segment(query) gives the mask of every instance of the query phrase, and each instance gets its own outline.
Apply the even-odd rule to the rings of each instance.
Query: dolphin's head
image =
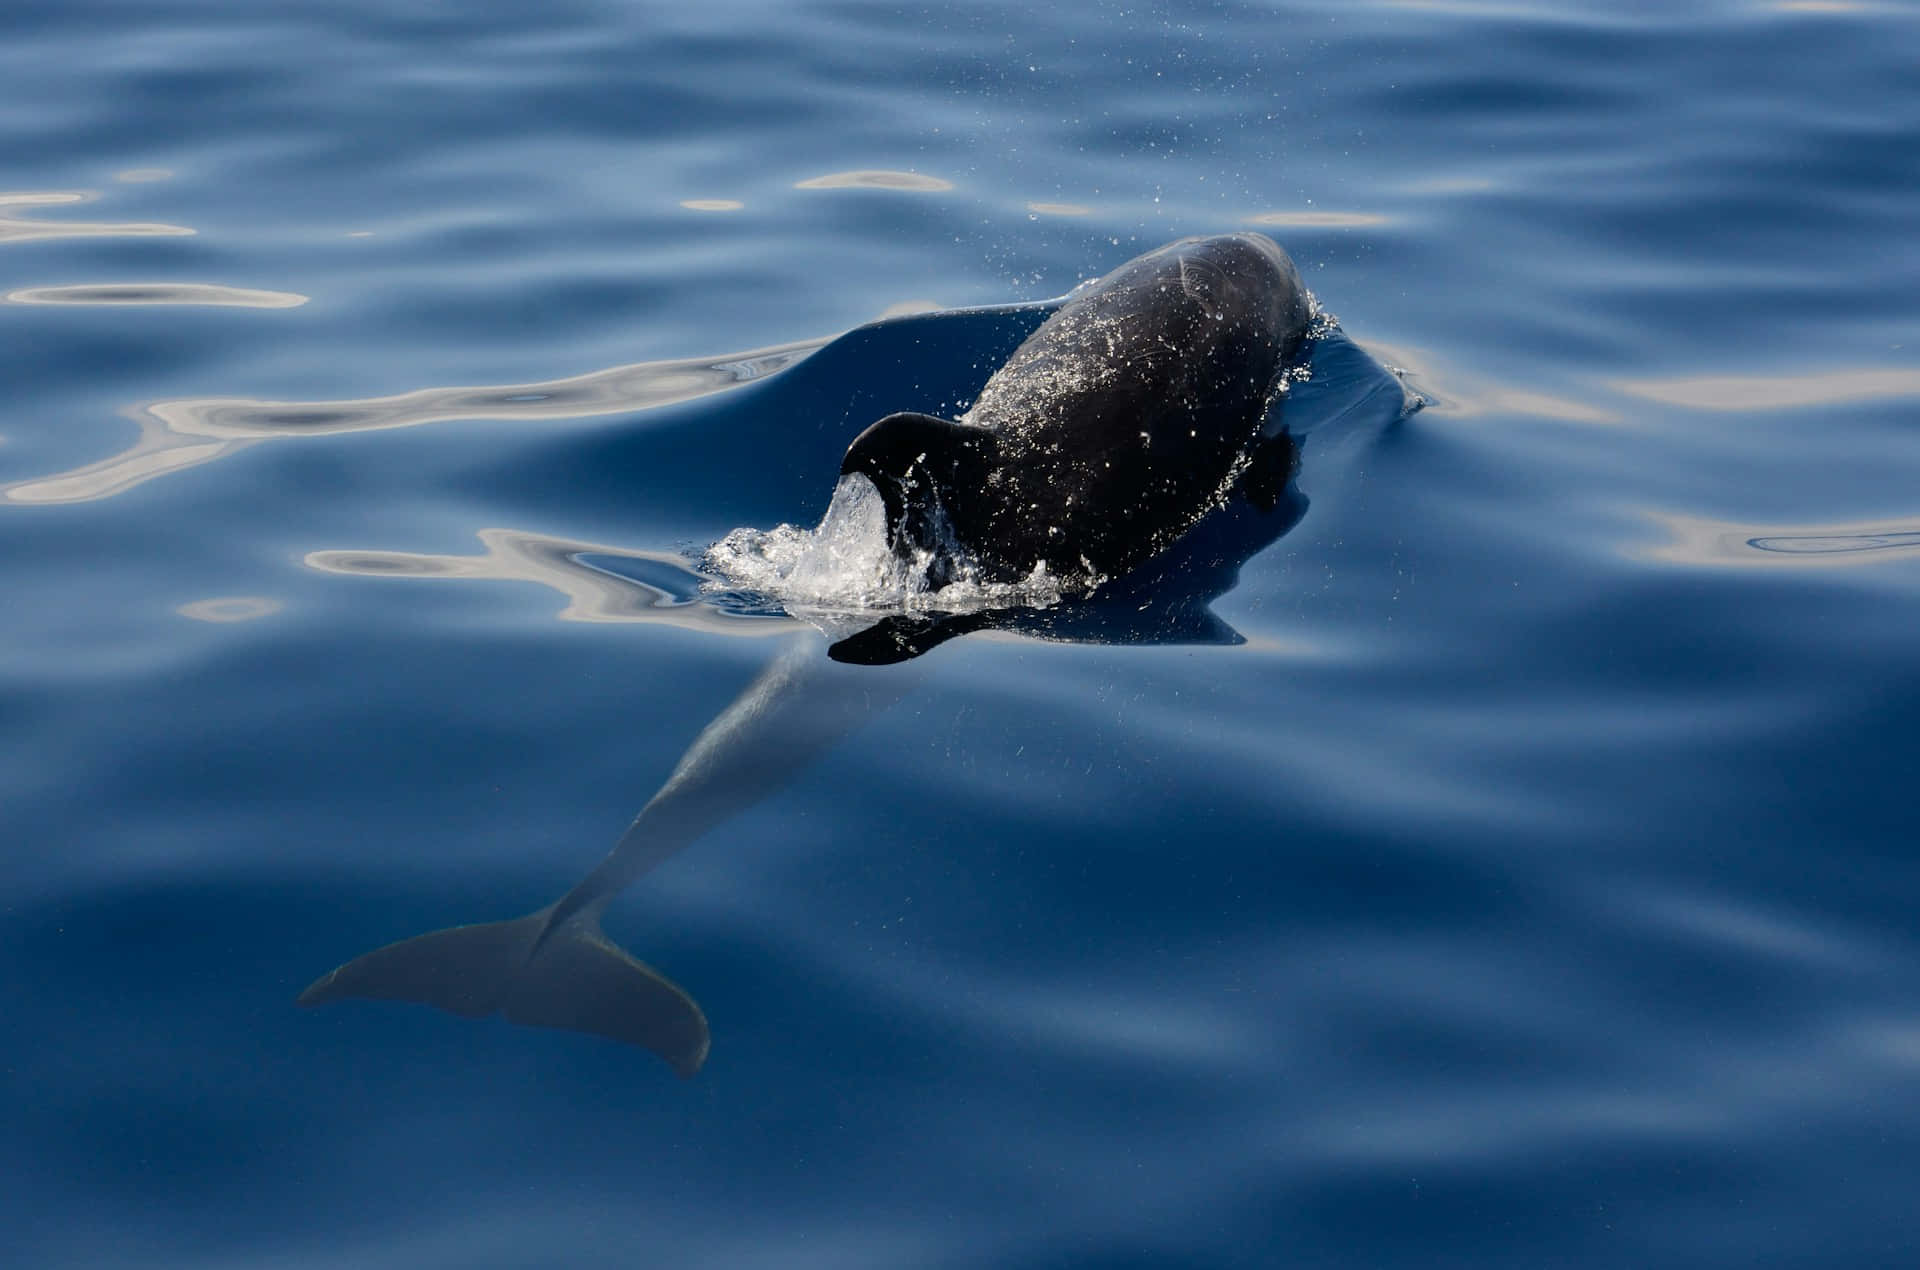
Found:
[[[1176,268],[1180,289],[1211,321],[1262,333],[1274,343],[1282,359],[1291,359],[1306,334],[1313,316],[1312,300],[1288,254],[1270,238],[1260,233],[1242,232],[1211,237],[1182,239],[1145,258],[1166,257],[1164,268]]]

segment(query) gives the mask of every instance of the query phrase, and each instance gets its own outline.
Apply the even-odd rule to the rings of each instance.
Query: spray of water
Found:
[[[1040,566],[1019,582],[984,582],[949,535],[935,533],[936,548],[897,553],[888,541],[885,506],[879,492],[864,475],[842,476],[827,512],[814,530],[783,524],[771,530],[735,529],[708,550],[704,562],[716,589],[738,589],[769,597],[796,615],[835,613],[880,615],[909,612],[964,613],[996,608],[1052,606],[1062,597],[1062,581]]]

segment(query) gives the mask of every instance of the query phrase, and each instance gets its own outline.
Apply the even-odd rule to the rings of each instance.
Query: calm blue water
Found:
[[[4,825],[0,1213],[21,1266],[1852,1267],[1920,1264],[1920,429],[1920,9],[1889,3],[1091,5],[10,3],[0,22],[0,825]],[[293,1004],[316,975],[388,940],[543,906],[587,872],[718,713],[807,627],[702,594],[686,563],[731,528],[816,520],[848,440],[880,413],[967,399],[1037,313],[878,315],[1043,300],[1176,236],[1260,227],[1287,246],[1345,335],[1324,345],[1287,423],[1305,438],[1290,528],[1253,526],[1241,565],[1164,582],[1244,641],[1186,642],[1203,625],[970,634],[865,682],[900,700],[623,896],[607,930],[698,998],[712,1024],[712,1058],[691,1082],[637,1048],[394,1003]]]

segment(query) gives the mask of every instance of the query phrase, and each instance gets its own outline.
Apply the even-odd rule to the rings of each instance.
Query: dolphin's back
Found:
[[[1262,234],[1237,234],[1182,240],[1136,259],[1074,293],[991,377],[959,423],[913,414],[890,415],[868,428],[848,449],[841,473],[868,476],[885,502],[894,549],[943,558],[952,542],[985,580],[1015,582],[1041,566],[1072,589],[1086,590],[1132,569],[1170,545],[1224,497],[1255,449],[1287,364],[1299,355],[1312,318],[1313,304],[1287,254]]]
[[[1053,539],[1067,549],[1055,563],[1071,567],[1082,557],[1101,574],[1118,574],[1151,556],[1188,528],[1229,483],[1232,471],[1260,430],[1285,364],[1298,352],[1311,320],[1312,303],[1288,255],[1263,235],[1241,234],[1179,241],[1129,263],[1083,290],[1036,330],[989,381],[963,422],[987,429],[997,437],[1000,507],[1033,525],[1035,545],[1044,558]],[[979,527],[975,539],[994,541],[991,527]]]
[[[1262,234],[1183,239],[1136,259],[1083,288],[1028,338],[984,387],[964,421],[1001,432],[1003,445],[1022,440],[1037,448],[1059,441],[1063,428],[1083,438],[1109,421],[1120,434],[1125,414],[1158,404],[1178,410],[1248,393],[1264,394],[1282,362],[1296,351],[1311,321],[1311,301],[1289,256]]]

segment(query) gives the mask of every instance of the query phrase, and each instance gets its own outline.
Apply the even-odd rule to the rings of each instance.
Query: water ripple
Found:
[[[793,188],[807,190],[857,188],[920,192],[938,192],[951,190],[955,187],[949,180],[909,171],[883,170],[854,170],[823,175],[797,182]]]
[[[721,356],[629,364],[559,380],[498,386],[429,388],[387,397],[311,402],[224,398],[197,398],[157,401],[127,411],[141,431],[134,444],[120,454],[61,473],[0,486],[0,499],[17,504],[72,503],[110,497],[163,474],[206,463],[263,440],[409,427],[450,420],[579,418],[653,409],[737,387],[791,366],[830,341],[823,337]]]
[[[1796,375],[1762,376],[1696,376],[1665,379],[1617,380],[1611,385],[1622,392],[1671,405],[1706,411],[1748,411],[1838,405],[1880,399],[1920,395],[1920,368],[1885,367],[1844,369]]]
[[[190,236],[196,233],[194,229],[169,224],[145,222],[59,222],[34,220],[13,215],[9,209],[62,205],[87,202],[98,196],[90,191],[0,193],[0,243],[53,239],[95,237]]]
[[[279,612],[283,606],[281,601],[269,597],[253,596],[222,596],[181,604],[176,610],[180,615],[199,621],[213,623],[229,623],[253,620]]]
[[[1712,566],[1804,569],[1863,565],[1920,558],[1920,519],[1778,526],[1747,524],[1653,511],[1648,514],[1671,534],[1670,541],[1639,552],[1646,558],[1674,563]]]
[[[1294,211],[1275,211],[1256,214],[1248,218],[1249,223],[1269,227],[1307,228],[1349,228],[1379,226],[1388,223],[1389,217],[1380,214],[1344,211],[1298,210]]]
[[[790,622],[762,617],[737,617],[700,600],[703,579],[681,556],[500,528],[477,531],[486,552],[476,556],[361,550],[321,550],[305,556],[307,566],[326,573],[375,577],[448,578],[526,581],[548,586],[566,597],[567,604],[557,615],[561,620],[604,623],[633,622],[664,623],[712,633],[755,636],[782,634],[795,628]]]
[[[1397,374],[1414,376],[1425,402],[1460,416],[1517,415],[1596,425],[1616,425],[1622,422],[1620,415],[1603,407],[1573,398],[1497,382],[1453,366],[1428,349],[1401,344],[1386,344],[1370,337],[1361,342],[1384,364],[1395,367]],[[1431,384],[1444,384],[1437,394],[1427,391]]]
[[[310,297],[297,293],[229,287],[215,284],[163,283],[98,284],[25,288],[6,293],[4,300],[16,304],[133,306],[162,305],[223,306],[273,309],[297,307],[309,302]]]

